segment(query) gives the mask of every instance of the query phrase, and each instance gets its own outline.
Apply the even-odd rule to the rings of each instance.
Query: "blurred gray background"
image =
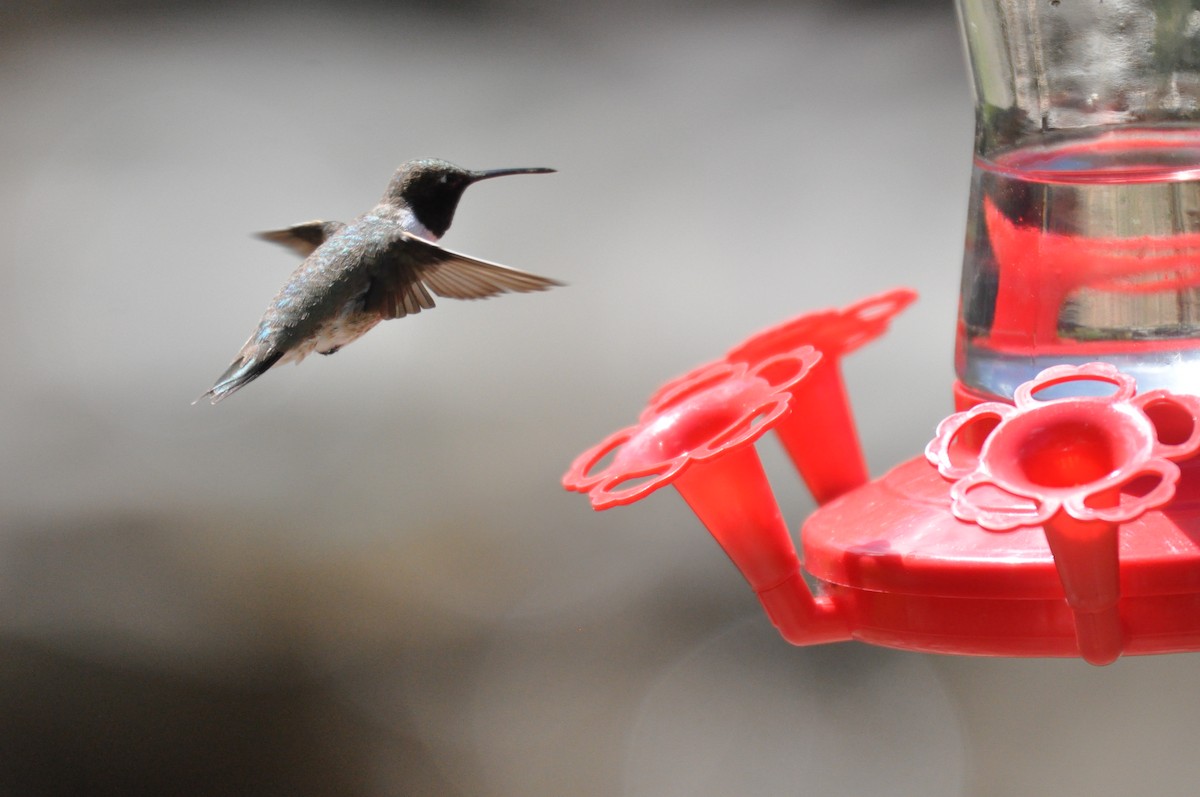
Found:
[[[446,3],[274,6],[73,2],[0,4],[0,209],[8,234],[0,271],[0,408],[0,795],[868,795],[1194,794],[1199,771],[1195,655],[1122,660],[1101,670],[1076,661],[967,660],[844,645],[799,650],[777,638],[738,574],[672,491],[601,514],[557,484],[574,455],[634,419],[653,388],[767,324],[903,284],[922,294],[887,336],[846,361],[846,376],[873,474],[918,453],[950,406],[952,342],[972,134],[969,90],[951,3]],[[468,191],[445,245],[569,282],[551,293],[455,304],[381,327],[336,356],[277,369],[219,407],[190,404],[224,368],[296,261],[248,233],[313,218],[349,219],[374,203],[400,161],[439,156],[472,168],[552,165],[560,174],[489,182]],[[813,508],[777,448],[760,446],[793,529]]]

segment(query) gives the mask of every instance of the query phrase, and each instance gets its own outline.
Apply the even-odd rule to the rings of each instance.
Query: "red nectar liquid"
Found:
[[[975,159],[965,250],[956,355],[958,378],[972,390],[1009,399],[1015,388],[1052,364],[1105,361],[1136,377],[1139,391],[1161,388],[1200,395],[1200,130],[1184,128],[1120,129],[1085,138],[1067,138],[1055,144],[1015,150],[993,160]]]

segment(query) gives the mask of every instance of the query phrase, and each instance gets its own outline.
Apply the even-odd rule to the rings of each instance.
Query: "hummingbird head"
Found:
[[[461,197],[468,186],[481,180],[508,175],[550,173],[556,171],[548,168],[520,168],[470,171],[440,159],[420,159],[406,162],[398,168],[389,184],[383,199],[385,203],[408,207],[419,222],[434,235],[441,237],[448,230]]]

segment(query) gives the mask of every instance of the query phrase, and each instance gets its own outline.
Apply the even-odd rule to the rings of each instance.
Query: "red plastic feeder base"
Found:
[[[899,465],[884,476],[819,508],[802,527],[805,569],[819,580],[857,640],[902,649],[963,655],[1079,657],[1074,620],[1047,541],[1040,527],[995,534],[952,516],[950,486],[922,456]],[[1120,528],[1120,597],[1117,607],[1124,636],[1122,655],[1200,651],[1200,495],[1178,495],[1167,509],[1150,511]],[[1193,463],[1180,486],[1200,484],[1200,474]]]
[[[1013,404],[983,402],[943,420],[924,457],[911,460],[881,478],[820,508],[803,527],[807,571],[820,580],[857,639],[896,647],[960,654],[1032,656],[1081,656],[1093,664],[1106,664],[1126,653],[1158,653],[1200,649],[1200,468],[1193,463],[1185,477],[1176,461],[1190,459],[1200,446],[1200,398],[1155,390],[1138,396],[1133,379],[1102,363],[1052,367],[1017,389]],[[1111,395],[1039,399],[1050,387],[1079,382],[1110,385]]]

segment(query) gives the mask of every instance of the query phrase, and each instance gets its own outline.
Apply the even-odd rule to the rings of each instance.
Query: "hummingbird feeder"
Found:
[[[587,494],[596,510],[632,504],[663,486],[673,485],[745,577],[784,639],[798,645],[854,640],[909,650],[968,655],[1077,657],[1104,665],[1123,655],[1200,651],[1200,306],[1200,52],[1200,19],[1187,0],[1138,0],[1105,6],[987,0],[957,0],[976,98],[976,137],[956,346],[955,413],[940,423],[925,451],[870,481],[841,374],[840,357],[882,334],[916,294],[899,288],[838,309],[806,313],[745,340],[718,359],[667,383],[650,398],[638,421],[578,456],[562,480],[565,488]],[[753,446],[767,432],[776,434],[819,506],[802,525],[800,556]]]

